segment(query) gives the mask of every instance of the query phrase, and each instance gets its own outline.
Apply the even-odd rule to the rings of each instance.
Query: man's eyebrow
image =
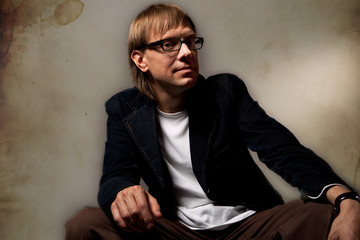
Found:
[[[196,35],[189,35],[187,36],[178,36],[170,37],[172,36],[168,37],[162,38],[159,40],[174,39],[178,39],[185,40],[187,39],[196,37]]]
[[[177,34],[179,33],[175,33],[168,35],[164,35],[159,39],[164,39],[177,38],[182,39],[194,37],[196,36],[196,33],[192,32],[188,32],[190,33],[181,34],[183,33]]]

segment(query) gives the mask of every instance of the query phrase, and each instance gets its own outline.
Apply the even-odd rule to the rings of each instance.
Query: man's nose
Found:
[[[191,51],[186,43],[183,43],[180,48],[178,56],[180,57],[178,58],[185,57],[191,55]]]

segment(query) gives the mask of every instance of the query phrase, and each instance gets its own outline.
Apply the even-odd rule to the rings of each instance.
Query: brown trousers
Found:
[[[121,231],[109,220],[100,208],[88,207],[85,208],[66,223],[66,240],[90,240],[94,239],[113,240],[138,239],[145,239],[156,240],[154,239],[195,240],[205,239],[214,240],[233,240],[238,239],[245,240],[249,239],[264,240],[272,239],[277,240],[326,240],[333,220],[336,216],[336,213],[330,204],[326,204],[311,202],[305,203],[299,199],[258,213],[221,231],[195,231],[188,228],[175,220],[162,219],[156,220],[154,229],[140,234],[138,233],[129,234]]]

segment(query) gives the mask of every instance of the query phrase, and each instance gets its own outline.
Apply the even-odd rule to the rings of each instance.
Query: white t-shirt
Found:
[[[195,230],[220,230],[224,229],[231,224],[243,220],[256,212],[248,209],[244,206],[224,206],[214,205],[212,201],[207,197],[196,178],[193,172],[191,157],[190,152],[188,115],[187,111],[183,111],[175,113],[164,113],[158,109],[159,135],[159,140],[163,155],[171,176],[173,184],[173,190],[177,206],[176,205],[177,214],[181,222],[188,227]]]

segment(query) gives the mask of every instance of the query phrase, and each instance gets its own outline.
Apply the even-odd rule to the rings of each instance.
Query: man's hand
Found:
[[[332,225],[329,235],[328,239],[331,240],[360,240],[360,203],[354,200],[346,199],[341,203],[340,208],[341,210],[339,214],[335,219]]]
[[[112,214],[115,221],[121,229],[127,232],[141,232],[152,229],[154,225],[153,217],[160,218],[162,217],[160,210],[160,207],[156,199],[153,197],[140,186],[136,185],[124,189],[118,193],[116,198],[111,207]]]
[[[358,201],[351,199],[344,199],[340,204],[340,212],[333,222],[328,238],[328,240],[360,240],[360,204]],[[329,189],[327,193],[327,196],[330,202],[334,204],[334,199],[340,194],[349,190],[340,186],[336,186]]]

